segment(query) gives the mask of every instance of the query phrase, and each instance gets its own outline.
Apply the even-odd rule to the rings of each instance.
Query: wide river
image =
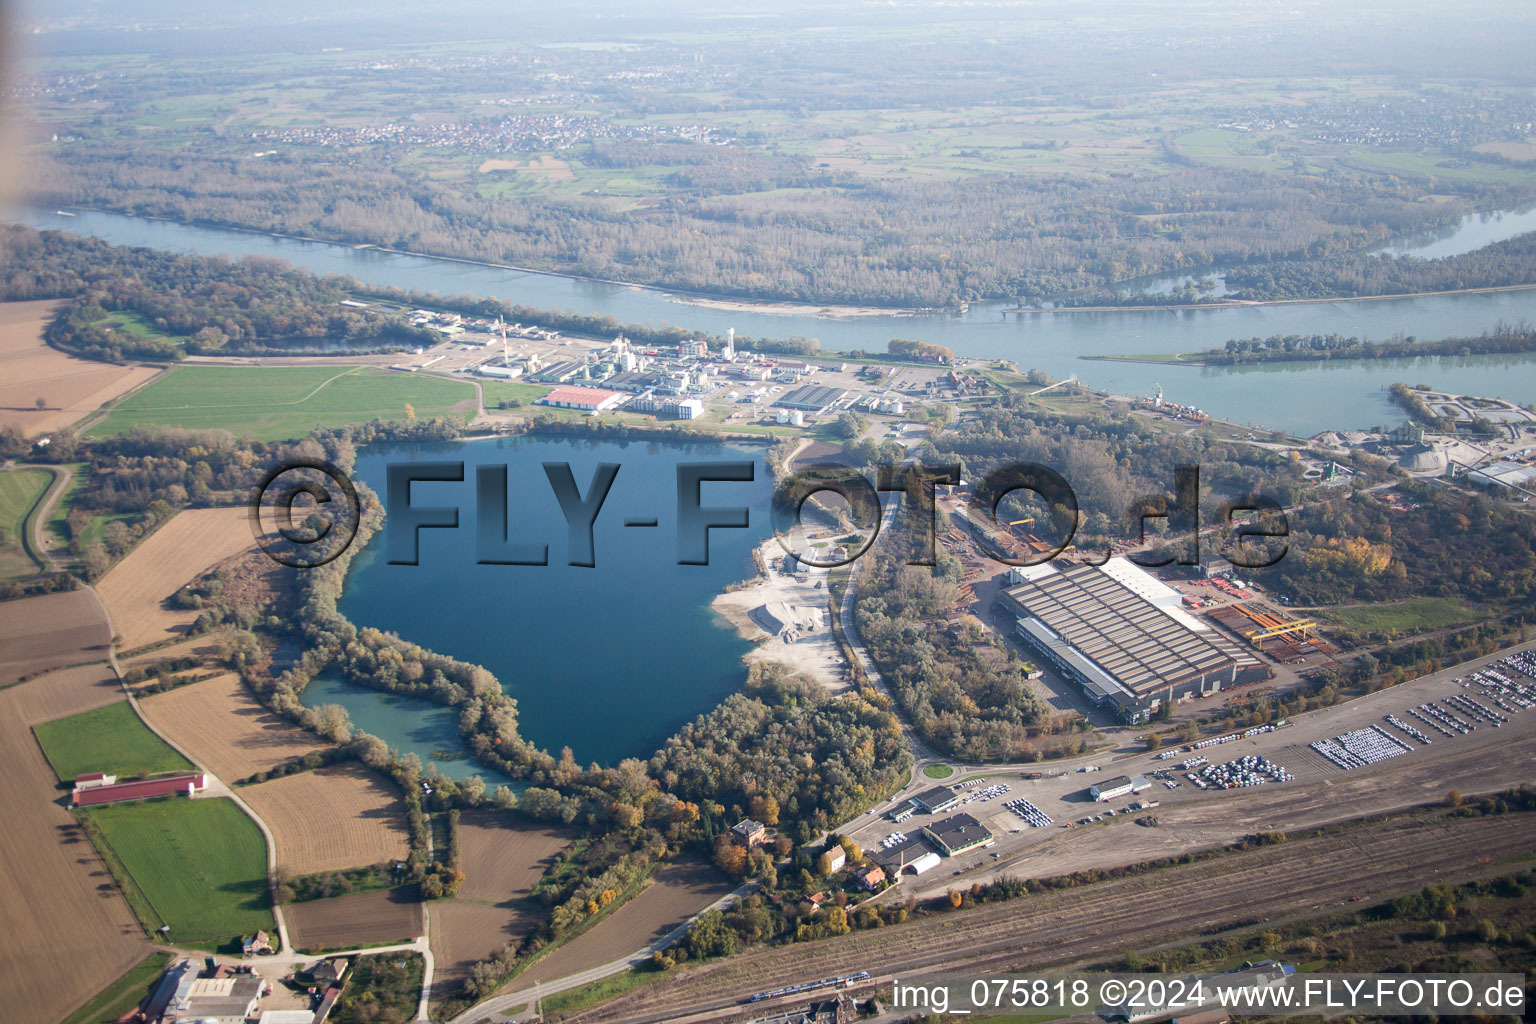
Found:
[[[1060,378],[1074,372],[1090,386],[1131,395],[1146,394],[1159,382],[1169,399],[1201,407],[1217,417],[1303,434],[1402,421],[1403,415],[1387,400],[1386,387],[1395,380],[1536,403],[1536,355],[1354,362],[1282,363],[1231,369],[1085,361],[1083,355],[1169,353],[1221,346],[1229,339],[1285,334],[1335,333],[1381,339],[1400,333],[1427,339],[1476,334],[1502,323],[1536,322],[1536,290],[1373,301],[1304,303],[1217,309],[1003,314],[1004,302],[979,303],[963,315],[873,316],[844,319],[713,308],[653,290],[240,232],[83,211],[72,217],[37,209],[16,212],[11,218],[38,227],[96,235],[111,242],[206,254],[259,255],[283,258],[317,272],[347,274],[367,283],[442,293],[494,296],[531,306],[610,315],[628,323],[677,324],[721,334],[729,326],[748,336],[817,336],[826,348],[882,350],[893,337],[914,337],[949,346],[962,356],[1013,359],[1023,368],[1040,368]],[[1454,229],[1397,243],[1391,250],[1443,257],[1536,229],[1536,213],[1523,211],[1469,218]]]
[[[391,564],[386,553],[392,531],[408,529],[394,512],[351,567],[339,609],[355,623],[397,633],[405,639],[490,669],[519,704],[521,734],[552,753],[568,745],[582,764],[648,756],[684,724],[740,688],[744,673],[740,659],[751,647],[709,609],[710,600],[728,584],[752,576],[751,549],[769,535],[768,496],[771,486],[760,450],[721,445],[571,440],[527,436],[425,446],[369,446],[360,453],[356,475],[382,496],[386,493],[386,466],[403,462],[462,461],[465,482],[423,482],[412,485],[412,506],[458,507],[459,528],[420,530],[418,565]],[[455,778],[477,771],[493,786],[502,779],[452,755],[462,751],[452,712],[329,679],[312,682],[304,701],[347,706],[355,724],[426,760],[450,758],[438,767]],[[743,460],[756,465],[754,482],[705,482],[700,496],[703,507],[747,507],[750,528],[710,530],[708,566],[677,565],[677,464]],[[509,541],[548,544],[548,565],[477,565],[477,466],[507,466]],[[621,467],[595,522],[593,568],[568,565],[568,529],[543,467],[566,462],[584,496],[599,462]],[[655,518],[657,527],[625,527],[630,518]]]

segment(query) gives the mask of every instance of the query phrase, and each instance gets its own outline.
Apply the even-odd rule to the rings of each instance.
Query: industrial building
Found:
[[[953,857],[993,841],[993,835],[981,822],[969,814],[961,813],[924,826],[921,831],[946,856]]]
[[[848,394],[846,390],[831,387],[815,385],[806,385],[791,390],[778,399],[772,404],[783,408],[820,414],[824,413]]]
[[[123,782],[107,781],[116,777],[94,773],[78,778],[72,796],[74,806],[89,806],[128,800],[134,800],[182,794],[190,796],[206,787],[206,776],[201,773],[179,775],[153,779]]]
[[[960,797],[953,791],[946,787],[932,787],[916,795],[911,800],[928,813],[940,813],[959,804]]]
[[[600,412],[613,408],[622,403],[626,396],[620,392],[592,388],[570,387],[557,387],[538,401],[538,404],[594,412]]]
[[[1259,657],[1182,609],[1180,594],[1125,559],[1112,559],[1103,566],[1079,565],[1060,572],[1050,563],[1011,570],[1010,584],[999,593],[999,604],[1016,619],[1016,633],[1034,653],[1079,687],[1096,704],[1115,708],[1123,719],[1133,723],[1147,720],[1164,702],[1213,693],[1227,687],[1269,678],[1271,672]]]
[[[146,1020],[166,1024],[175,1021],[211,1021],[220,1024],[245,1024],[246,1019],[254,1015],[257,1004],[264,992],[264,982],[260,975],[249,973],[203,978],[192,960],[184,960],[166,972],[145,1008]]]
[[[1105,780],[1090,787],[1089,792],[1095,801],[1106,802],[1149,789],[1151,784],[1145,776],[1120,776]]]
[[[1468,472],[1465,476],[1466,481],[1478,486],[1501,492],[1501,496],[1515,500],[1527,500],[1536,494],[1536,465],[1527,465],[1516,462],[1504,461]]]

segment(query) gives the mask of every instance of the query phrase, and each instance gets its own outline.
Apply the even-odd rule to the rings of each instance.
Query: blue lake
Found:
[[[360,453],[356,476],[384,497],[391,462],[464,462],[464,482],[418,482],[411,489],[412,506],[458,507],[459,528],[420,530],[418,565],[389,564],[390,533],[407,528],[395,512],[351,566],[340,608],[357,626],[372,626],[493,671],[519,704],[521,734],[554,754],[568,745],[582,764],[648,756],[682,725],[740,688],[746,672],[740,660],[750,646],[712,612],[708,604],[727,584],[752,574],[751,549],[769,535],[768,502],[771,486],[759,449],[719,445],[575,440],[521,437],[424,446],[373,446]],[[427,759],[432,749],[453,745],[452,712],[407,707],[394,697],[361,688],[316,681],[305,701],[345,705],[356,724]],[[750,461],[756,466],[754,482],[704,482],[700,490],[702,506],[749,508],[749,528],[709,530],[709,565],[678,565],[676,468],[680,463]],[[509,540],[548,544],[548,565],[477,565],[476,473],[483,464],[507,466]],[[543,463],[568,463],[581,494],[586,495],[599,462],[621,467],[594,525],[594,567],[569,566],[568,526],[544,470]],[[625,527],[630,518],[655,518],[656,527]],[[456,775],[474,770],[470,762],[450,762]],[[447,716],[438,726],[422,720],[422,713]]]

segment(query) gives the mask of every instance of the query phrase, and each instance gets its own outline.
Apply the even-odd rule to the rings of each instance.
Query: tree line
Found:
[[[1424,356],[1464,356],[1536,352],[1536,330],[1523,322],[1516,325],[1500,324],[1478,335],[1422,341],[1411,335],[1399,335],[1379,341],[1334,333],[1301,335],[1294,334],[1228,340],[1223,347],[1203,350],[1185,355],[1183,362],[1210,365],[1236,365],[1271,362],[1348,359],[1414,358]]]
[[[342,306],[358,283],[340,276],[321,276],[294,269],[284,261],[252,256],[238,260],[171,253],[145,248],[111,245],[101,240],[13,225],[0,227],[0,300],[66,298],[46,331],[48,342],[86,357],[105,360],[177,360],[187,354],[293,352],[322,352],[333,354],[395,350],[435,343],[439,336],[390,314]],[[142,331],[107,319],[118,312],[138,318]]]
[[[173,220],[379,245],[417,253],[491,261],[706,294],[808,302],[947,307],[985,298],[1017,298],[1028,303],[1154,274],[1282,261],[1281,278],[1333,253],[1347,253],[1403,233],[1448,224],[1468,210],[1464,203],[1422,204],[1418,188],[1380,177],[1296,177],[1231,168],[1179,167],[1167,173],[1128,173],[1097,179],[1067,176],[871,180],[786,169],[776,160],[734,182],[724,172],[706,180],[710,162],[678,170],[684,191],[641,209],[619,211],[599,198],[531,196],[512,203],[486,199],[377,154],[354,152],[342,160],[319,162],[298,151],[257,162],[190,150],[170,155],[105,140],[70,147],[51,156],[39,202],[92,206]],[[778,180],[797,183],[766,202],[758,186]],[[1518,191],[1489,189],[1479,201],[1500,204]]]

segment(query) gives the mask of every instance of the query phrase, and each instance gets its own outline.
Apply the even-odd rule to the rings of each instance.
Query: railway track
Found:
[[[652,987],[571,1018],[584,1024],[655,1024],[662,1021],[727,1019],[764,1013],[794,1001],[743,1006],[745,995],[803,980],[868,970],[880,982],[894,975],[926,970],[969,971],[1065,964],[1265,921],[1326,913],[1356,897],[1375,900],[1429,883],[1489,873],[1488,865],[1530,858],[1536,845],[1536,815],[1517,814],[1494,818],[1456,819],[1434,813],[1418,814],[1077,888],[1037,895],[816,943],[758,949],[721,963],[681,974],[672,984]]]

